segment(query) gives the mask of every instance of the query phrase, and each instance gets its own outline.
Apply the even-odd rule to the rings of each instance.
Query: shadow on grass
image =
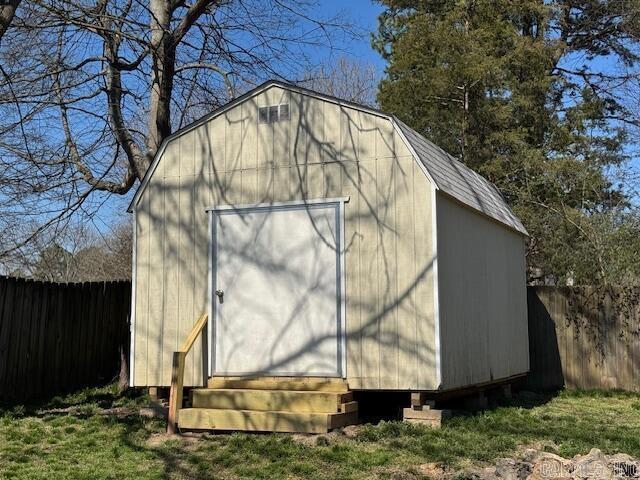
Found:
[[[496,390],[487,392],[488,402],[488,408],[480,410],[469,408],[467,401],[474,396],[463,397],[444,400],[436,400],[436,408],[453,410],[456,415],[472,415],[481,411],[492,410],[501,407],[516,407],[528,409],[545,405],[564,391],[559,390],[535,391],[522,390],[515,392],[512,398],[505,398]],[[362,422],[375,424],[381,421],[393,421],[402,420],[402,409],[410,406],[410,394],[405,392],[356,391],[353,398],[359,403],[359,417]]]
[[[554,452],[567,458],[595,447],[609,453],[623,452],[640,457],[640,395],[631,393],[562,391],[556,392],[516,392],[511,399],[493,398],[488,409],[477,412],[463,410],[440,430],[396,421],[398,409],[409,402],[409,394],[384,394],[360,396],[364,412],[376,423],[363,425],[347,436],[338,432],[321,436],[274,434],[203,434],[198,436],[170,437],[165,434],[166,422],[140,416],[135,406],[148,400],[142,392],[131,391],[121,395],[107,389],[85,390],[52,403],[72,410],[53,414],[45,412],[52,402],[38,405],[38,410],[50,427],[56,427],[77,454],[77,445],[87,435],[97,435],[97,444],[84,450],[81,458],[99,470],[108,469],[117,458],[96,459],[94,449],[124,451],[132,471],[144,461],[148,478],[190,478],[201,479],[224,476],[247,478],[370,478],[387,468],[403,471],[426,462],[442,462],[453,466],[470,461],[488,462],[501,456],[512,454],[518,446],[543,441]],[[16,422],[16,434],[37,436],[47,432],[28,419],[25,423]],[[120,406],[129,412],[121,415],[115,410]],[[66,415],[70,423],[63,423]],[[127,478],[136,478],[132,472]]]
[[[58,395],[47,398],[38,398],[22,403],[13,402],[0,404],[0,416],[6,415],[13,416],[40,416],[41,412],[49,412],[55,410],[62,414],[67,413],[71,414],[84,411],[88,412],[92,409],[110,409],[120,407],[129,407],[134,408],[148,404],[148,396],[145,389],[130,389],[120,392],[116,384],[109,384],[100,386],[90,387],[70,393]]]

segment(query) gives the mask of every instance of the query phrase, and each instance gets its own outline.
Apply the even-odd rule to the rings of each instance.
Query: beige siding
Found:
[[[346,280],[347,378],[352,388],[409,389],[436,389],[431,231],[431,186],[387,119],[278,88],[273,87],[170,142],[137,208],[137,253],[135,355],[135,385],[169,385],[171,351],[182,340],[198,316],[208,305],[207,274],[209,233],[205,205],[238,204],[350,196],[345,208]],[[267,125],[257,124],[257,107],[290,102],[291,121]],[[200,343],[187,362],[186,383],[198,384],[203,374],[204,359]]]
[[[448,389],[487,382],[523,373],[528,370],[528,349],[524,247],[524,236],[476,213],[443,195],[437,194],[437,232],[442,388]]]

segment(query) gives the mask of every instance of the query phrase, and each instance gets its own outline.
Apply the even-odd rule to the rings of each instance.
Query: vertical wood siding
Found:
[[[433,318],[431,222],[431,186],[387,119],[286,90],[273,87],[170,142],[137,208],[137,272],[135,385],[168,385],[170,380],[170,353],[180,343],[200,313],[207,310],[208,218],[204,207],[212,205],[242,204],[350,196],[345,208],[347,365],[347,376],[351,388],[396,389],[435,389]],[[290,121],[264,125],[257,122],[258,106],[290,103]],[[185,384],[199,384],[207,366],[200,344],[187,361]]]
[[[487,382],[527,372],[529,368],[526,285],[524,255],[524,237],[493,221],[479,215],[445,196],[437,194],[438,277],[439,281],[442,388],[447,389]]]

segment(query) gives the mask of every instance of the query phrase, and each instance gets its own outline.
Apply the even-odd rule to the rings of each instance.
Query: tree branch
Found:
[[[230,79],[230,73],[213,64],[196,62],[185,64],[180,66],[175,69],[175,74],[185,70],[194,69],[207,69],[215,72],[222,76],[230,99],[234,99],[234,90],[233,85]]]
[[[116,163],[117,153],[114,157],[114,159],[101,178],[96,178],[90,168],[83,163],[81,155],[72,134],[67,113],[67,107],[63,95],[63,90],[60,81],[60,75],[59,73],[54,76],[54,87],[56,91],[60,113],[61,121],[69,153],[70,160],[86,182],[95,190],[107,191],[111,193],[124,194],[128,192],[135,182],[136,177],[133,169],[129,167],[124,178],[121,182],[112,182],[104,180],[104,177]]]
[[[216,5],[221,1],[219,0],[196,0],[189,8],[179,24],[174,30],[172,34],[172,41],[174,46],[178,44],[189,30],[197,21],[203,13],[204,14],[209,6]]]

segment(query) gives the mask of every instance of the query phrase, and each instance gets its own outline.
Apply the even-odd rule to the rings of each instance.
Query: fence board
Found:
[[[530,371],[528,382],[530,388],[558,388],[563,387],[585,389],[593,388],[604,389],[615,388],[632,391],[640,391],[640,301],[640,287],[615,287],[606,289],[597,287],[557,287],[537,286],[528,288],[528,306],[530,349]]]
[[[121,351],[128,358],[131,283],[127,282],[96,282],[92,284],[59,284],[0,277],[0,401],[24,401],[34,397],[50,395],[111,380],[119,374]],[[528,382],[531,388],[617,388],[640,392],[640,287],[615,287],[606,291],[592,287],[528,287],[528,306],[530,347],[530,373]]]
[[[11,323],[7,319],[12,308],[14,285],[12,281],[0,282],[4,295],[3,301],[0,305],[0,359],[6,359],[8,355],[10,333],[11,329]],[[2,385],[7,372],[7,362],[0,361],[0,385]]]
[[[60,284],[4,277],[0,276],[0,402],[20,402],[43,396],[48,396],[109,381],[117,376],[120,370],[120,352],[124,351],[128,359],[131,284],[127,281]]]

